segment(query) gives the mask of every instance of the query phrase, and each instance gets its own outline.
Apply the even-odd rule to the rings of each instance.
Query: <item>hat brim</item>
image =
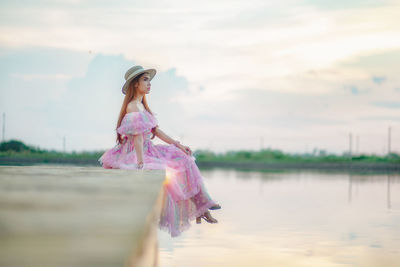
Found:
[[[146,72],[149,73],[150,79],[151,81],[156,74],[156,69],[145,69],[140,71],[136,73],[135,73],[127,79],[125,83],[122,88],[122,93],[125,94],[131,81],[136,77],[141,74]]]

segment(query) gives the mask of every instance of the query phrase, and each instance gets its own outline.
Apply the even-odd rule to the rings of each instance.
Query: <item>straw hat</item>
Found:
[[[139,65],[137,65],[132,67],[126,72],[124,77],[126,81],[122,88],[122,93],[125,94],[126,94],[126,89],[127,91],[130,82],[137,76],[142,73],[147,72],[148,72],[150,76],[150,80],[155,76],[156,72],[156,70],[154,69],[145,69],[141,66]]]

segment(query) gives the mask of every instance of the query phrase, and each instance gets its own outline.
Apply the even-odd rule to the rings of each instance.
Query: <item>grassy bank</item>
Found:
[[[324,152],[295,154],[285,153],[279,150],[265,149],[256,151],[249,150],[245,151],[229,151],[225,153],[215,153],[211,151],[203,150],[196,151],[197,156],[196,157],[198,161],[217,162],[257,162],[276,163],[280,162],[293,163],[297,162],[324,163],[337,163],[354,162],[377,163],[396,163],[400,164],[400,154],[392,153],[384,156],[363,154],[350,156],[349,154],[345,153],[341,155],[331,154]]]

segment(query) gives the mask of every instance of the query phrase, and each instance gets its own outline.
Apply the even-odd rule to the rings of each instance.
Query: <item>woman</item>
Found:
[[[159,224],[160,228],[169,232],[173,237],[178,236],[181,232],[190,227],[190,220],[196,219],[196,223],[201,223],[202,218],[210,223],[217,223],[216,219],[212,217],[208,209],[221,209],[220,205],[214,202],[206,191],[202,178],[190,148],[171,138],[158,127],[158,122],[148,105],[145,94],[149,94],[151,85],[150,81],[157,74],[155,69],[144,69],[140,66],[134,66],[125,73],[125,82],[122,91],[125,96],[121,109],[117,125],[117,145],[104,153],[98,160],[104,168],[125,169],[166,169],[166,179],[163,184],[164,196]],[[169,145],[154,145],[151,140],[156,136]]]

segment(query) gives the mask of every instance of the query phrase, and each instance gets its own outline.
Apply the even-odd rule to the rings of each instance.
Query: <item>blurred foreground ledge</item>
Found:
[[[59,266],[108,266],[157,266],[158,257],[157,234],[157,219],[161,210],[162,192],[162,184],[165,177],[164,170],[143,170],[139,171],[108,169],[97,167],[60,166],[50,165],[39,165],[37,166],[0,166],[0,266],[28,266],[32,267]]]

